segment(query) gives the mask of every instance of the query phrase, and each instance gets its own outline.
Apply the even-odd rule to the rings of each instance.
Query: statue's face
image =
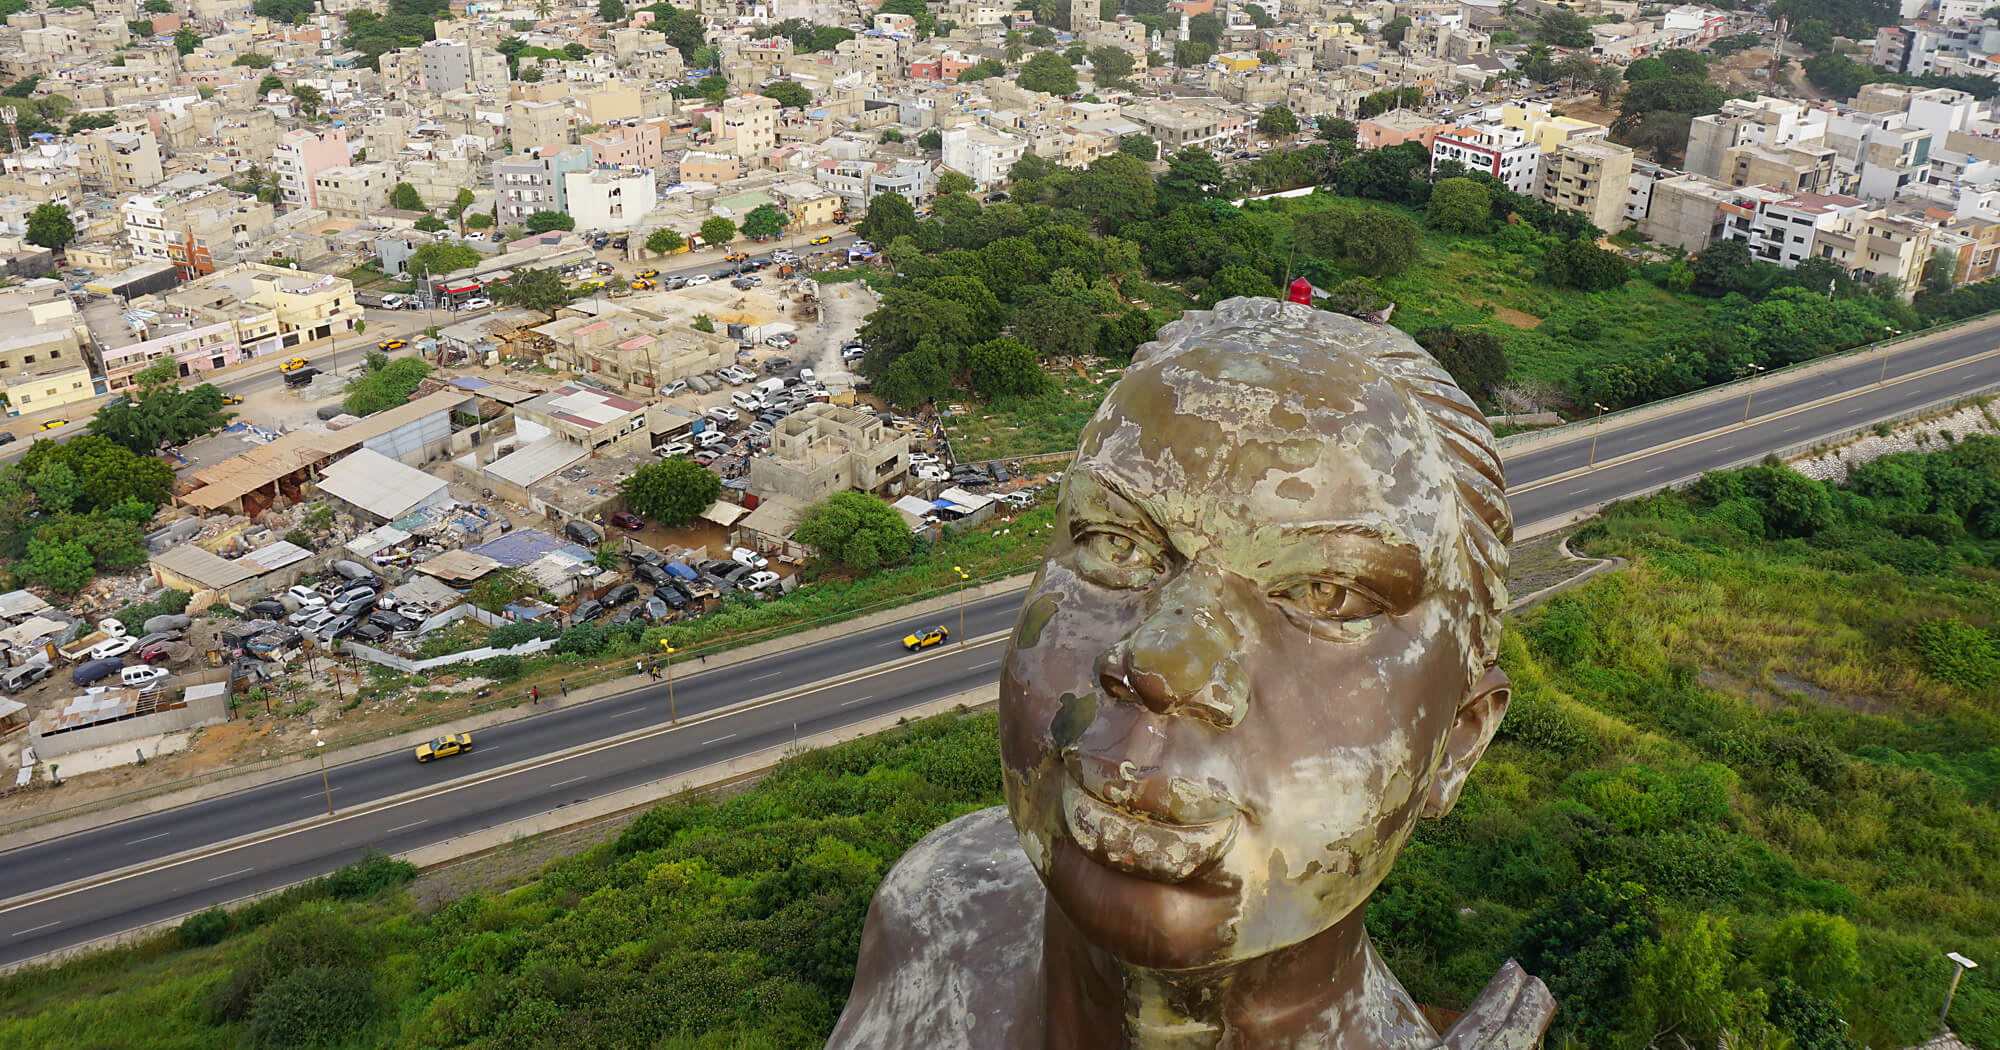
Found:
[[[1064,485],[1061,523],[1006,655],[1000,703],[1009,806],[1027,852],[1062,911],[1093,943],[1133,965],[1182,970],[1256,957],[1320,933],[1361,904],[1383,878],[1421,813],[1472,682],[1472,615],[1449,467],[1421,415],[1359,357],[1219,344],[1140,363],[1120,382],[1089,427]]]

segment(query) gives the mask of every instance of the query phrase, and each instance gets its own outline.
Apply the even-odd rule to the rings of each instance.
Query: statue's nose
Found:
[[[1160,715],[1187,714],[1226,729],[1237,725],[1247,712],[1248,681],[1239,661],[1240,634],[1228,616],[1218,582],[1191,574],[1168,584],[1156,609],[1107,653],[1100,666],[1108,694],[1139,702]]]

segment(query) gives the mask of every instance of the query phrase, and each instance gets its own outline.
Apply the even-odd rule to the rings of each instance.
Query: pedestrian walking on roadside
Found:
[[[531,687],[531,704],[539,704],[539,690],[538,686]]]
[[[568,695],[567,690],[566,678],[559,679],[559,685],[562,695],[566,697]]]
[[[635,661],[635,674],[645,674],[645,669],[643,661]]]

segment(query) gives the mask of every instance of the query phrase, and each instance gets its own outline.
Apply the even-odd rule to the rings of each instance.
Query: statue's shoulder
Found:
[[[1021,997],[1036,994],[1045,893],[1021,848],[1005,807],[994,807],[951,821],[920,841],[897,862],[876,892],[867,918],[851,998],[828,1044],[829,1050],[919,1048],[923,1050],[958,1050],[1009,1045],[1008,1028],[1021,1013]]]

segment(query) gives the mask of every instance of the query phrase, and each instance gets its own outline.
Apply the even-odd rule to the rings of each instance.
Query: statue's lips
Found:
[[[1180,883],[1192,878],[1222,855],[1233,841],[1242,814],[1233,811],[1218,819],[1192,824],[1176,823],[1134,813],[1098,798],[1078,786],[1074,779],[1065,778],[1062,790],[1063,816],[1071,838],[1080,850],[1099,864],[1134,876],[1167,883]]]

